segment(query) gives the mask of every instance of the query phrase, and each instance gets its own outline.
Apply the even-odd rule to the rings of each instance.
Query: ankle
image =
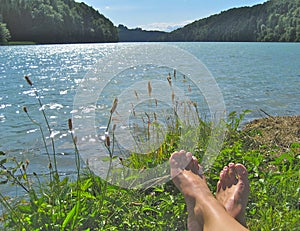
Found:
[[[220,206],[220,205],[213,196],[212,194],[207,194],[209,195],[202,196],[198,196],[198,197],[196,200],[194,208],[194,214],[197,216],[201,216],[201,217],[206,214],[207,214],[208,211],[210,211],[216,206]],[[217,202],[217,205],[216,204]]]

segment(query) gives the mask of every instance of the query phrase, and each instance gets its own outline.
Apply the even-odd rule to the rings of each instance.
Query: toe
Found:
[[[195,174],[198,170],[198,166],[197,168],[198,163],[197,158],[193,156],[192,155],[192,154],[188,152],[187,154],[186,152],[186,159],[189,159],[187,160],[191,159],[191,160],[185,168],[186,170],[190,170],[194,172]]]
[[[219,192],[220,191],[222,187],[222,183],[220,179],[217,183],[217,192]]]
[[[223,182],[222,186],[224,190],[225,188],[230,186],[231,185],[230,182],[229,173],[229,169],[226,165],[223,169],[223,177],[222,184]]]
[[[189,170],[198,175],[201,177],[203,176],[203,170],[202,166],[199,165],[198,159],[194,156],[193,157],[192,155],[191,160],[188,165],[187,165],[185,169],[188,170]],[[189,154],[187,152],[187,158],[189,158]]]
[[[238,178],[238,184],[242,186],[243,190],[247,189],[248,191],[249,187],[248,173],[244,165],[240,164],[236,164],[235,166],[235,170]]]
[[[192,153],[190,152],[186,152],[185,156],[186,156],[187,159],[192,159]],[[180,151],[184,153],[186,151],[182,150]]]
[[[194,156],[192,156],[192,161],[191,161],[193,164],[193,168],[191,170],[196,174],[198,174],[200,170],[200,166],[198,162],[198,159]]]
[[[183,150],[182,150],[178,152],[174,152],[171,156],[170,159],[170,164],[171,168],[176,168],[185,169],[190,163],[192,159],[192,157],[191,153],[187,153]]]
[[[235,169],[238,179],[243,180],[248,179],[248,174],[247,170],[244,165],[240,164],[236,164],[235,167]]]
[[[228,170],[229,184],[230,186],[237,183],[236,173],[235,169],[235,165],[234,163],[230,163],[228,166]]]

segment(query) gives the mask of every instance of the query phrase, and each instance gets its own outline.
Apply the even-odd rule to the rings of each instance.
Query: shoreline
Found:
[[[275,147],[279,148],[280,152],[288,151],[293,143],[300,143],[300,114],[295,116],[270,116],[253,120],[253,121],[248,122],[243,126],[241,131],[245,133],[243,137],[248,144],[251,149],[256,149],[262,146],[266,146],[270,148]]]

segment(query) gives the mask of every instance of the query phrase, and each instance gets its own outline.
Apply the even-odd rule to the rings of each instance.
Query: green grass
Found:
[[[4,45],[36,45],[36,43],[31,41],[11,41],[9,42],[8,42]]]
[[[1,184],[9,183],[21,188],[24,192],[24,196],[13,198],[6,197],[0,193],[0,201],[5,210],[1,218],[3,230],[143,230],[186,230],[187,213],[183,198],[171,181],[162,185],[138,190],[120,188],[110,184],[94,174],[88,168],[81,165],[75,139],[71,131],[70,139],[74,142],[75,167],[77,171],[76,179],[70,179],[66,177],[60,177],[55,163],[55,146],[54,142],[51,150],[47,150],[49,161],[48,165],[50,174],[46,178],[33,173],[33,177],[27,174],[30,162],[18,162],[13,158],[9,158],[2,152],[0,162]],[[230,162],[236,162],[243,163],[248,169],[251,188],[250,199],[247,208],[247,224],[251,230],[299,230],[300,210],[299,206],[300,190],[299,182],[300,172],[300,143],[292,143],[290,150],[277,156],[278,147],[262,147],[252,150],[243,139],[244,135],[238,128],[244,114],[231,113],[227,122],[228,132],[223,148],[213,165],[206,174],[208,183],[211,190],[215,192],[220,170]],[[123,160],[125,165],[138,169],[147,168],[167,160],[172,152],[177,149],[176,145],[181,134],[179,130],[177,120],[172,128],[160,148],[153,153],[141,156],[133,153],[128,159]],[[198,143],[199,148],[194,154],[201,159],[209,133],[209,123],[200,123],[199,132],[203,135]],[[112,155],[108,158],[113,158],[112,141],[106,140],[108,150]],[[70,119],[66,124],[72,132],[72,123]],[[35,124],[41,128],[41,135],[46,134],[42,130],[40,124]],[[29,113],[25,107],[24,110],[31,119]],[[44,123],[48,124],[46,115]],[[26,79],[30,85],[31,81]],[[153,163],[154,158],[157,162]]]

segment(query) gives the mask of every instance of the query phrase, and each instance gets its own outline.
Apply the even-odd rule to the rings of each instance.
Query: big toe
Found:
[[[171,156],[169,160],[170,165],[171,169],[171,176],[174,177],[180,173],[181,171],[182,170],[186,168],[190,163],[192,161],[192,157],[191,153],[187,153],[183,150],[182,150],[178,152],[174,152]]]
[[[249,191],[249,183],[248,174],[247,170],[244,165],[240,164],[236,164],[235,166],[235,170],[237,175],[238,181],[239,186],[240,184],[240,190],[244,191],[246,191],[244,190]]]
[[[241,164],[237,164],[235,165],[235,169],[238,179],[238,180],[247,181],[248,181],[248,174],[247,170],[245,166]]]

